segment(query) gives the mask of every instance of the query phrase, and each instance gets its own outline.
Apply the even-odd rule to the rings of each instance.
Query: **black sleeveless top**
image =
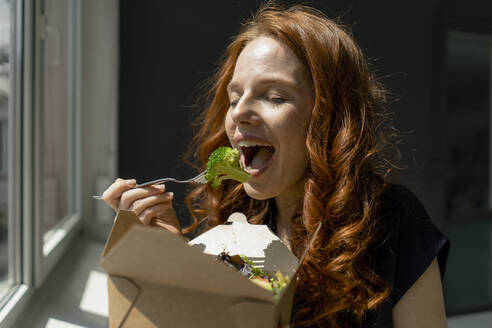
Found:
[[[376,249],[375,266],[376,271],[391,287],[391,294],[385,302],[378,309],[367,314],[363,324],[361,328],[386,328],[393,327],[392,308],[430,265],[437,256],[442,279],[444,275],[446,263],[450,245],[450,241],[443,235],[433,223],[423,205],[409,189],[400,185],[389,185],[382,196],[381,203],[381,216],[384,234],[384,242]]]
[[[382,197],[381,207],[383,224],[388,228],[388,238],[377,251],[376,262],[376,271],[391,287],[392,293],[385,303],[376,311],[369,314],[363,326],[365,328],[373,327],[382,328],[393,327],[392,309],[405,293],[425,271],[437,256],[442,280],[444,276],[446,264],[450,246],[450,242],[438,229],[433,223],[422,203],[418,200],[412,192],[402,185],[390,185]]]

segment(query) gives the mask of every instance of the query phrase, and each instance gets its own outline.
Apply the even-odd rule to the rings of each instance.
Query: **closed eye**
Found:
[[[239,101],[240,99],[240,97],[234,96],[232,97],[230,97],[229,102],[229,107],[235,107]]]
[[[266,100],[272,103],[277,104],[282,104],[288,101],[287,100],[287,99],[280,97],[267,97]]]

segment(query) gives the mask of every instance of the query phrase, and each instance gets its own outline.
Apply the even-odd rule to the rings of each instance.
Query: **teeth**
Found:
[[[240,141],[239,143],[238,141],[238,146],[241,147],[248,147],[259,146],[263,146],[272,147],[272,145],[268,143],[266,143],[255,141]]]

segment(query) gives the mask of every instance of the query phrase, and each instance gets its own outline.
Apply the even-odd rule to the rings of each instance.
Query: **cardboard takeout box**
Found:
[[[265,225],[254,225],[248,224],[244,215],[237,213],[231,215],[227,224],[217,226],[189,242],[161,228],[143,226],[132,211],[120,211],[117,216],[103,254],[102,266],[108,275],[109,327],[155,327],[234,328],[276,328],[279,322],[289,322],[291,313],[295,287],[295,276],[300,262],[289,250]],[[267,271],[280,271],[289,276],[290,281],[278,298],[274,298],[271,292],[256,285],[213,257],[223,251],[247,256],[258,266]]]

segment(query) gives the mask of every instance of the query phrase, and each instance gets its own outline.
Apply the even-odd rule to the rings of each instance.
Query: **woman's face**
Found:
[[[248,43],[238,58],[231,82],[228,86],[230,105],[225,121],[226,132],[233,147],[239,149],[241,156],[241,166],[253,176],[243,187],[250,197],[257,199],[264,199],[295,195],[303,190],[304,176],[308,161],[307,150],[305,145],[307,125],[309,121],[314,102],[314,97],[308,77],[303,67],[290,48],[273,38],[265,36],[261,36]]]

